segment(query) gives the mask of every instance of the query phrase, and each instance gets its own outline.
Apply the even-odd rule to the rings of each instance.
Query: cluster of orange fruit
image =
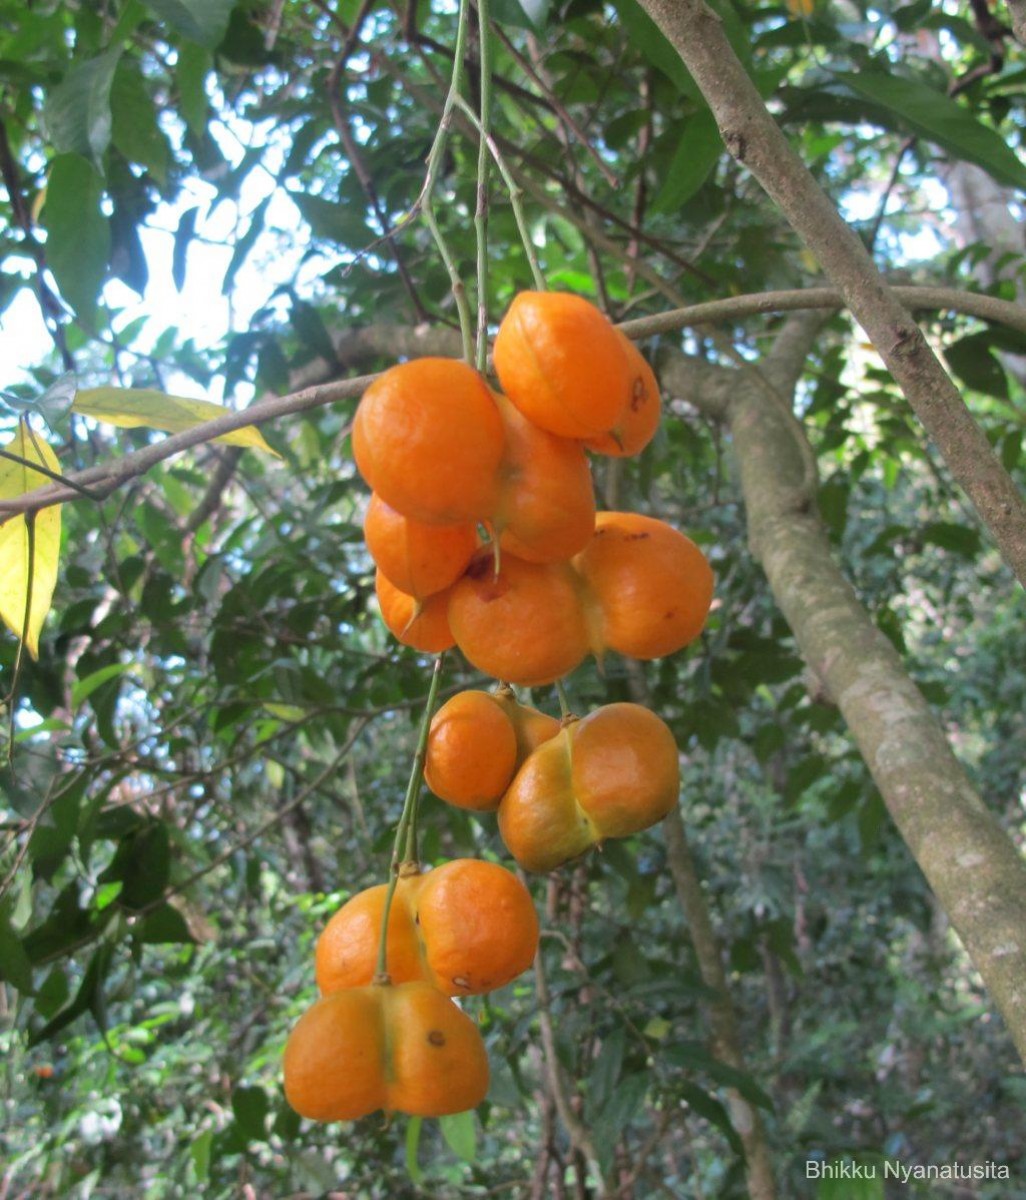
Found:
[[[489,1081],[488,1060],[481,1035],[474,1023],[449,997],[483,994],[503,986],[532,965],[540,929],[530,893],[512,873],[495,863],[461,858],[422,874],[413,864],[406,865],[397,882],[387,920],[387,978],[376,977],[378,942],[385,915],[387,884],[369,888],[352,897],[330,920],[316,944],[316,979],[322,995],[303,1015],[288,1038],[283,1065],[287,1101],[302,1115],[320,1121],[353,1120],[380,1109],[422,1116],[442,1116],[475,1108],[486,1096]]]
[[[493,693],[466,690],[450,699],[433,718],[428,744],[424,776],[434,794],[459,808],[497,812],[500,833],[513,858],[527,871],[550,871],[608,838],[629,837],[663,819],[676,803],[679,790],[679,755],[673,734],[658,716],[636,703],[606,704],[582,719],[570,716],[560,721],[519,703],[509,687]]]
[[[586,450],[615,456],[638,453],[655,434],[661,405],[654,375],[635,348],[596,308],[577,296],[554,293],[521,293],[499,327],[493,361],[505,395],[495,394],[480,373],[460,361],[424,357],[395,367],[378,377],[361,399],[353,429],[354,458],[373,492],[364,524],[383,620],[401,642],[435,654],[457,644],[471,664],[502,682],[495,692],[459,692],[433,715],[426,743],[424,778],[439,798],[465,809],[497,812],[500,834],[521,868],[549,871],[609,837],[628,837],[659,821],[675,806],[679,789],[679,756],[672,733],[660,718],[640,705],[617,703],[559,721],[519,702],[511,686],[553,683],[592,653],[600,659],[608,648],[644,660],[671,654],[695,638],[704,625],[712,597],[712,570],[695,544],[664,522],[629,512],[597,512]],[[401,863],[396,880],[353,896],[330,921],[316,947],[316,974],[322,997],[300,1018],[285,1047],[286,1098],[300,1114],[322,1121],[354,1119],[380,1108],[427,1117],[476,1107],[488,1088],[487,1056],[476,1026],[450,999],[500,988],[529,966],[537,949],[538,925],[530,895],[516,877],[495,863],[459,859],[424,874],[416,863]],[[376,955],[384,927],[386,973],[376,974]]]
[[[377,565],[376,589],[384,622],[401,642],[436,654],[456,644],[474,666],[497,679],[527,687],[550,683],[573,670],[590,652],[600,659],[608,648],[641,660],[667,656],[697,637],[704,623],[712,597],[712,572],[698,547],[667,523],[634,513],[597,512],[586,448],[607,455],[635,454],[649,442],[659,424],[660,402],[655,377],[638,351],[593,304],[570,294],[526,292],[517,296],[497,331],[493,362],[505,395],[494,393],[477,370],[457,360],[422,358],[389,369],[363,394],[353,426],[356,463],[373,492],[364,527],[367,545]]]

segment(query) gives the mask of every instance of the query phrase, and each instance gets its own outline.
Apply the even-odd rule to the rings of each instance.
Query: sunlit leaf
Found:
[[[207,401],[164,394],[153,390],[103,387],[79,391],[73,406],[73,412],[117,427],[128,428],[146,427],[170,433],[183,432],[232,411]],[[274,453],[256,428],[250,425],[213,439],[221,443],[259,449]]]
[[[32,534],[24,514],[15,516],[0,524],[0,618],[18,638],[25,632],[25,645],[33,659],[38,659],[38,638],[51,603],[57,577],[60,546],[61,513],[59,504],[39,510],[32,522]],[[50,446],[21,420],[13,437],[2,448],[31,462],[40,463],[55,472],[60,473],[60,465]],[[50,482],[47,476],[21,464],[0,458],[0,499],[13,499]],[[25,624],[27,600],[30,595],[28,628]]]

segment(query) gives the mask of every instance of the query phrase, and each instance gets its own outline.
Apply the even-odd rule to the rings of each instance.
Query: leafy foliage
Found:
[[[312,995],[312,939],[344,897],[382,879],[428,678],[424,660],[390,642],[377,619],[348,435],[352,399],[265,426],[270,455],[212,445],[162,463],[102,501],[66,504],[54,608],[14,688],[17,637],[0,641],[14,758],[0,773],[0,1040],[6,1059],[3,1187],[46,1196],[299,1194],[528,1196],[538,1159],[553,1154],[569,1186],[586,1172],[553,1111],[540,1044],[538,994],[529,978],[469,1005],[490,1046],[493,1090],[477,1116],[391,1127],[371,1118],[344,1133],[299,1122],[281,1096],[278,1061],[286,1032]],[[621,1172],[636,1195],[743,1195],[743,1166],[729,1104],[731,1088],[761,1108],[785,1195],[809,1195],[804,1159],[861,1153],[931,1162],[988,1157],[1023,1173],[1022,1077],[980,985],[898,837],[834,706],[816,690],[749,554],[738,489],[720,433],[674,399],[654,446],[605,482],[607,495],[676,523],[704,545],[718,573],[717,608],[698,648],[647,669],[652,703],[672,726],[686,759],[683,811],[725,953],[749,1061],[739,1073],[711,1052],[704,985],[658,830],[531,885],[540,908],[557,1059],[608,1173]],[[454,18],[449,5],[371,6],[155,0],[89,4],[0,0],[0,146],[7,197],[0,211],[0,312],[12,330],[41,310],[54,347],[9,369],[0,417],[16,439],[24,412],[64,474],[151,445],[169,412],[126,418],[126,401],[180,396],[194,419],[200,394],[229,405],[389,364],[406,327],[456,325],[448,274],[415,208],[451,65]],[[495,139],[523,189],[531,236],[551,285],[593,294],[619,319],[694,301],[820,282],[793,236],[724,147],[694,82],[636,0],[497,1]],[[966,242],[939,180],[958,159],[1020,188],[1023,97],[1011,65],[948,92],[989,57],[986,38],[950,5],[818,6],[808,15],[739,1],[716,4],[735,46],[796,147],[887,268],[910,279],[1021,295],[1022,255]],[[1012,831],[1021,827],[1026,686],[1008,647],[1023,644],[1022,600],[893,387],[844,317],[827,323],[798,393],[821,476],[819,507],[857,593],[909,664],[989,803]],[[926,324],[1009,470],[1023,484],[1021,335],[941,314]],[[468,283],[474,256],[476,141],[457,119],[442,165],[435,212]],[[424,801],[422,857],[503,856],[493,822]],[[488,310],[494,318],[530,279],[511,208],[493,179]],[[576,673],[571,698],[580,709],[631,696],[625,663]],[[773,316],[723,325],[741,356],[753,359],[780,324]],[[717,363],[723,352],[705,330],[651,339],[647,351],[679,346]],[[82,406],[115,390],[121,421]],[[464,666],[451,667],[447,689],[475,680]],[[69,412],[66,370],[83,386]],[[980,1197],[1014,1195],[1004,1184],[980,1186]]]

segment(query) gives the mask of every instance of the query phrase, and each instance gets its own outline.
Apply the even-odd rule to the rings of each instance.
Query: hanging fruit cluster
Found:
[[[480,373],[461,361],[425,357],[389,369],[363,394],[352,430],[355,461],[373,491],[365,519],[365,539],[377,566],[376,589],[383,620],[400,642],[436,654],[457,645],[472,665],[502,682],[495,692],[463,691],[432,714],[437,665],[411,784],[414,813],[422,760],[427,785],[442,799],[463,809],[497,812],[499,830],[511,854],[526,871],[549,871],[609,838],[630,836],[661,820],[677,802],[680,764],[673,735],[661,718],[638,704],[609,704],[580,719],[565,713],[562,722],[518,701],[512,687],[555,683],[592,653],[600,662],[608,649],[641,660],[671,655],[700,634],[712,599],[713,572],[695,543],[662,521],[630,512],[597,512],[587,452],[617,456],[636,454],[653,438],[661,411],[656,378],[634,346],[590,303],[573,295],[537,291],[518,295],[497,332],[493,363],[505,394],[495,393]],[[423,874],[402,835],[411,797],[407,795],[390,882],[353,896],[329,922],[316,947],[316,975],[322,997],[299,1019],[284,1054],[286,1095],[297,1112],[317,1120],[351,1119],[380,1108],[423,1116],[444,1115],[477,1106],[488,1088],[487,1058],[476,1026],[451,1000],[500,988],[529,966],[537,949],[538,925],[530,895],[514,875],[494,863],[460,859]]]
[[[321,1121],[353,1120],[380,1109],[420,1116],[443,1116],[476,1107],[485,1097],[489,1079],[487,1055],[477,1026],[449,997],[483,994],[505,985],[531,965],[537,949],[539,928],[530,893],[511,872],[492,862],[458,859],[425,873],[408,863],[394,883],[370,888],[352,897],[329,921],[316,946],[316,978],[322,997],[303,1014],[287,1041],[284,1064],[286,1098],[302,1116]],[[378,972],[380,943],[386,920],[385,955],[387,974]]]

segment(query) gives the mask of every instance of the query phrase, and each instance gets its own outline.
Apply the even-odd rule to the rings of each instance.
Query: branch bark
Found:
[[[725,35],[720,18],[701,0],[641,0],[643,7],[671,42],[710,106],[729,153],[750,170],[837,287],[980,516],[1021,583],[1026,587],[1026,504],[968,410],[960,394],[907,311],[879,273],[867,251],[801,161],[773,119]]]
[[[898,829],[978,970],[1020,1053],[1026,1062],[1026,864],[1010,838],[976,793],[921,693],[908,675],[892,643],[875,627],[834,560],[827,534],[803,487],[804,456],[792,421],[751,382],[739,377],[724,406],[721,394],[714,399],[714,416],[726,414],[738,463],[752,551],[764,569],[772,591],[795,636],[804,659],[838,705]],[[705,408],[703,389],[687,390],[688,371],[676,379],[686,400]]]
[[[232,411],[193,430],[178,434],[114,461],[68,476],[73,483],[86,486],[94,483],[102,498],[163,460],[232,431],[358,396],[378,376],[370,375],[327,383],[333,366],[318,359],[291,380],[298,389],[283,397],[266,397],[244,410]],[[618,326],[633,339],[755,315],[814,309],[836,310],[846,306],[840,291],[818,287],[743,295],[674,309],[653,316],[627,321]],[[459,338],[453,331],[437,327],[376,325],[355,331],[345,331],[335,341],[338,363],[348,367],[364,363],[377,357],[402,358],[429,354],[460,357]],[[893,292],[917,311],[936,310],[957,312],[1026,332],[1026,307],[977,293],[938,287],[896,287]],[[43,487],[19,497],[0,502],[0,523],[19,514],[82,498],[67,484]],[[683,356],[674,353],[666,364],[673,378],[682,368]],[[716,369],[705,365],[706,373]]]

